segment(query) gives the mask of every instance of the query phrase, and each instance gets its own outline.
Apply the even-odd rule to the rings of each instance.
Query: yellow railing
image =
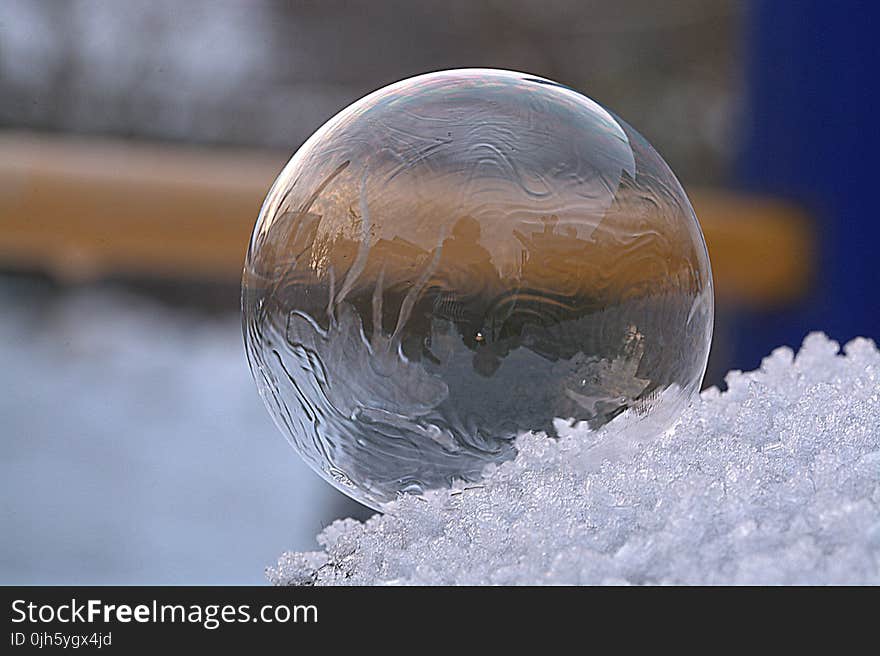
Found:
[[[45,270],[61,278],[79,280],[116,274],[236,281],[240,275],[247,241],[264,195],[288,156],[277,152],[200,148],[10,133],[0,136],[0,269]],[[809,219],[797,208],[777,200],[698,189],[690,194],[708,243],[718,295],[724,299],[761,306],[783,303],[801,296],[808,287],[814,257]]]

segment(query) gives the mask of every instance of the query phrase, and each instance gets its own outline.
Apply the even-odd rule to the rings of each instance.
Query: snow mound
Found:
[[[321,552],[285,553],[267,575],[271,583],[309,585],[424,584],[880,584],[880,353],[872,341],[861,338],[848,343],[841,355],[837,343],[818,333],[809,335],[796,357],[790,348],[777,348],[754,373],[729,372],[726,392],[708,388],[673,430],[652,440],[635,440],[626,456],[596,463],[594,447],[614,429],[613,423],[597,433],[570,426],[559,440],[534,433],[518,438],[516,459],[487,469],[483,484],[401,498],[367,522],[337,521],[318,536]]]

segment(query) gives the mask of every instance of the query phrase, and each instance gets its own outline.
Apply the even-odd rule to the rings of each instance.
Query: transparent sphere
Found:
[[[600,427],[628,409],[627,420],[654,431],[668,428],[700,387],[712,334],[713,294],[707,250],[691,205],[670,169],[641,135],[592,100],[557,83],[526,74],[497,70],[452,70],[415,77],[378,90],[335,115],[302,146],[280,174],[266,198],[251,238],[243,279],[244,332],[249,361],[261,395],[280,429],[310,466],[350,496],[375,508],[403,493],[478,480],[485,465],[513,457],[513,438],[527,429],[554,434],[554,417]]]

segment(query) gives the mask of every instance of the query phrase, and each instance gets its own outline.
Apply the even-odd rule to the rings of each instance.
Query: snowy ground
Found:
[[[0,584],[211,583],[261,583],[264,566],[284,548],[309,548],[321,526],[353,508],[305,466],[268,419],[247,369],[237,314],[216,318],[174,310],[132,296],[92,291],[61,295],[6,282],[0,286],[0,471]]]
[[[594,466],[589,448],[597,437],[574,430],[558,442],[535,436],[521,437],[517,459],[490,472],[483,486],[405,499],[365,524],[346,519],[321,534],[322,553],[286,553],[268,575],[276,583],[880,583],[880,355],[870,341],[855,340],[838,356],[836,344],[813,334],[797,357],[784,348],[774,353],[757,373],[728,375],[729,392],[706,391],[673,433],[638,448],[628,457]],[[259,583],[261,567],[284,548],[309,549],[322,525],[352,508],[304,466],[269,421],[246,370],[237,315],[215,318],[173,310],[131,296],[92,291],[57,296],[3,283],[0,288],[0,490],[0,583]]]
[[[671,433],[634,448],[630,454],[596,466],[590,450],[600,436],[573,429],[558,442],[535,434],[519,438],[517,459],[488,471],[483,485],[401,499],[365,523],[348,520],[334,523],[318,537],[324,552],[285,553],[267,576],[275,584],[681,584],[798,584],[847,583],[880,584],[880,354],[870,340],[856,339],[838,356],[838,345],[818,333],[808,337],[796,358],[790,349],[777,349],[755,373],[729,373],[726,393],[710,388]]]

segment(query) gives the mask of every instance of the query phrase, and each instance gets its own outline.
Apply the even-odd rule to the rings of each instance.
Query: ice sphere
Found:
[[[658,431],[670,426],[701,385],[711,339],[714,300],[708,257],[700,228],[688,199],[670,169],[643,137],[596,102],[560,84],[527,74],[498,70],[468,69],[427,74],[392,84],[359,100],[328,121],[296,153],[278,177],[265,200],[251,237],[243,277],[243,321],[247,353],[257,386],[274,420],[309,465],[351,497],[377,509],[396,496],[478,479],[485,465],[512,458],[514,437],[526,430],[554,431],[555,417],[596,429],[624,411]]]

